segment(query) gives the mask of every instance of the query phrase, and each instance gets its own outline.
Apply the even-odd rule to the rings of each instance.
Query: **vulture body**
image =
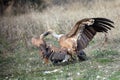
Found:
[[[61,49],[51,45],[48,45],[44,39],[44,37],[48,35],[49,33],[50,35],[49,30],[48,32],[44,32],[44,33],[39,36],[41,37],[36,38],[32,38],[31,42],[32,42],[33,45],[39,48],[40,52],[39,51],[40,55],[40,57],[41,55],[45,63],[48,63],[49,61],[49,60],[54,64],[56,64],[65,60],[68,61],[69,57],[69,55],[68,55],[66,50],[65,49]]]
[[[34,38],[33,37],[31,41],[34,46],[38,47],[40,52],[39,51],[40,57],[41,55],[45,63],[48,63],[50,61],[54,64],[56,64],[62,62],[69,62],[67,61],[71,60],[71,56],[67,54],[69,53],[68,52],[67,49],[63,48],[59,48],[55,46],[47,44],[45,40],[44,39],[47,35],[51,33],[50,31],[46,31],[48,32],[44,32],[44,33],[39,36],[41,37]],[[79,60],[82,61],[86,59],[82,56],[86,54],[82,51],[76,56],[79,56]]]
[[[62,48],[66,48],[69,52],[71,54],[77,53],[78,54],[82,49],[86,48],[89,43],[93,38],[96,34],[96,33],[100,32],[104,32],[107,33],[109,29],[110,31],[112,27],[113,28],[114,28],[113,23],[114,25],[114,22],[108,19],[104,18],[87,18],[83,19],[77,22],[73,28],[66,34],[61,34],[59,35],[54,32],[51,30],[51,34],[56,38],[58,39],[59,43]]]

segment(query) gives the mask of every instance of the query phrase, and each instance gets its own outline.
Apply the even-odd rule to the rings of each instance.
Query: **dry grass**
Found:
[[[49,7],[45,10],[42,12],[38,12],[34,11],[28,14],[28,13],[23,15],[7,17],[2,17],[0,20],[0,30],[2,38],[4,38],[10,43],[20,40],[29,40],[32,36],[37,35],[39,35],[46,30],[50,29],[54,29],[56,32],[61,33],[65,33],[69,31],[74,25],[76,22],[77,21],[84,18],[99,17],[103,17],[108,18],[114,21],[115,23],[115,29],[111,30],[108,35],[110,39],[117,38],[117,39],[119,38],[120,28],[118,27],[120,24],[119,25],[120,7],[120,1],[116,0],[112,1],[108,1],[98,0],[97,1],[93,1],[88,3],[89,4],[83,4],[79,2],[71,3],[72,4],[67,4],[63,6],[57,6]]]

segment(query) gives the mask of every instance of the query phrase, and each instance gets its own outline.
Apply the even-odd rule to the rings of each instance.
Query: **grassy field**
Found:
[[[119,19],[120,21],[120,1],[118,0],[109,0],[111,1],[105,0],[107,1],[101,0],[96,0],[93,2],[85,3],[83,4],[79,2],[69,3],[71,4],[59,5],[60,6],[55,5],[51,7],[49,7],[41,12],[35,11],[21,15],[13,16],[4,16],[0,18],[0,71],[0,80],[120,80],[120,30],[119,26],[120,24]],[[108,42],[104,45],[100,44],[103,40],[104,39],[104,35],[100,33],[96,35],[94,39],[91,41],[89,46],[84,50],[88,56],[88,60],[81,62],[78,61],[64,65],[55,66],[50,63],[46,65],[42,61],[38,54],[38,49],[37,49],[32,46],[30,41],[32,37],[37,35],[38,36],[43,32],[49,29],[53,29],[54,30],[58,33],[66,33],[74,26],[75,22],[81,19],[86,18],[90,18],[93,17],[103,17],[108,18],[114,21],[115,23],[115,28],[113,29],[107,34],[108,38]],[[50,36],[46,38],[47,42],[57,45],[59,44]],[[9,49],[14,49],[11,53]]]
[[[73,63],[70,63],[66,65],[63,65],[55,66],[50,63],[51,64],[47,64],[47,65],[42,63],[42,59],[40,58],[38,54],[38,50],[34,49],[29,51],[24,49],[20,50],[19,49],[12,55],[10,55],[3,59],[2,58],[0,64],[5,66],[1,66],[1,68],[0,68],[2,72],[0,72],[1,77],[0,79],[8,80],[49,80],[47,79],[54,80],[119,80],[120,78],[120,55],[118,51],[112,49],[98,50],[93,50],[89,52],[89,55],[92,55],[90,56],[88,56],[88,60],[81,62],[77,61]]]

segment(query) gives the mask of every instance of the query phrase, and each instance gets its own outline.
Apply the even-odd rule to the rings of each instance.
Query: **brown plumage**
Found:
[[[68,49],[68,50],[70,54],[73,53],[71,54],[77,53],[83,49],[86,48],[89,43],[93,38],[96,34],[98,32],[103,32],[107,33],[109,29],[110,31],[112,27],[113,28],[114,28],[113,23],[114,25],[114,22],[108,19],[104,18],[86,18],[84,19],[83,19],[77,22],[75,25],[71,30],[71,31],[66,34],[62,35],[57,35],[55,32],[51,31],[51,33],[54,37],[58,38],[59,43],[62,48],[64,48]]]
[[[44,33],[39,36],[41,37],[36,38],[32,38],[31,42],[32,42],[33,45],[39,48],[40,52],[39,51],[40,55],[40,57],[41,55],[45,63],[48,63],[49,61],[49,60],[53,63],[55,63],[62,62],[65,58],[67,55],[68,57],[67,50],[62,48],[63,49],[59,48],[58,48],[52,45],[48,45],[44,39],[44,37],[48,35],[49,34],[50,34],[49,30],[48,32],[44,32]]]
[[[42,34],[38,37],[34,37],[31,39],[32,45],[33,45],[39,48],[39,55],[43,57],[45,63],[48,63],[48,59],[46,58],[45,58],[44,54],[45,56],[48,52],[47,48],[48,50],[48,47],[44,39],[45,36],[48,35],[48,32],[46,32]]]

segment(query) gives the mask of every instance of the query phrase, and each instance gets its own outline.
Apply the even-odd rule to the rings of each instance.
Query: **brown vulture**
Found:
[[[41,37],[33,38],[31,40],[32,44],[37,47],[38,47],[40,52],[40,57],[41,55],[45,63],[48,63],[49,61],[49,60],[54,64],[61,62],[68,61],[69,58],[70,60],[70,56],[67,54],[67,50],[62,48],[63,49],[59,48],[58,48],[52,45],[47,44],[45,40],[44,41],[44,37],[48,35],[49,34],[50,34],[49,30],[48,32],[44,32],[44,33],[39,36]]]
[[[51,30],[51,34],[56,38],[58,39],[59,43],[62,48],[66,48],[69,52],[71,55],[75,53],[79,54],[78,53],[83,49],[86,48],[89,43],[93,38],[96,34],[96,33],[100,32],[104,32],[107,33],[109,29],[110,31],[112,27],[113,28],[114,28],[113,23],[114,25],[114,22],[108,19],[104,18],[87,18],[83,19],[77,22],[73,28],[66,34],[61,34],[59,35],[55,33],[55,32]]]

